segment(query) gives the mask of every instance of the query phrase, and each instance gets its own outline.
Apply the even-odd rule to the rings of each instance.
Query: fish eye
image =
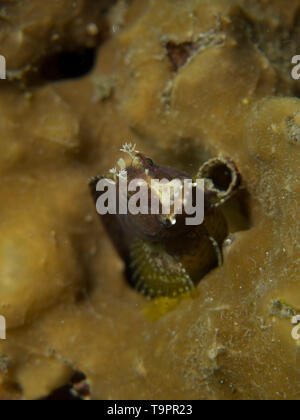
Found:
[[[152,159],[148,158],[146,158],[146,162],[151,166],[154,166],[154,161],[153,163]]]

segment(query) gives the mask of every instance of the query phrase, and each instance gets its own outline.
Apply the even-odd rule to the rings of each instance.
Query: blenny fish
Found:
[[[128,162],[121,158],[117,164],[120,169],[114,168],[105,176],[97,176],[90,180],[91,193],[96,203],[103,192],[96,191],[98,182],[103,179],[108,179],[119,188],[121,177],[126,175],[128,182],[134,179],[142,179],[148,184],[151,193],[151,180],[166,180],[204,179],[204,222],[196,226],[185,225],[186,214],[150,214],[113,214],[107,214],[100,216],[105,227],[119,254],[126,264],[127,277],[132,285],[136,290],[149,298],[162,297],[176,297],[192,291],[199,282],[208,272],[222,263],[222,245],[228,234],[228,226],[221,209],[222,205],[236,192],[240,185],[241,181],[239,173],[234,163],[229,159],[222,156],[211,159],[201,166],[195,178],[191,178],[189,174],[171,167],[157,165],[152,159],[137,151],[135,145],[125,144],[121,151],[127,154]],[[126,200],[130,199],[129,192]]]

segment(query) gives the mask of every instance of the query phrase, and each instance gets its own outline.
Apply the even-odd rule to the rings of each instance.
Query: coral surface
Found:
[[[300,399],[300,343],[292,338],[291,316],[300,313],[299,272],[300,261],[299,212],[300,82],[291,78],[291,58],[299,52],[300,2],[281,0],[134,0],[130,1],[62,0],[13,0],[0,2],[0,52],[7,60],[7,80],[0,80],[0,314],[7,318],[7,341],[0,340],[0,399],[42,399],[71,381],[79,393],[84,389],[92,399]],[[207,274],[198,285],[196,295],[182,300],[179,304],[165,311],[154,301],[149,303],[129,285],[125,277],[123,264],[98,218],[88,187],[89,178],[114,166],[120,148],[125,141],[136,142],[138,149],[158,162],[193,174],[208,159],[220,155],[231,157],[239,169],[244,189],[241,194],[226,204],[230,234],[223,245],[224,264]],[[147,316],[155,311],[162,316]]]

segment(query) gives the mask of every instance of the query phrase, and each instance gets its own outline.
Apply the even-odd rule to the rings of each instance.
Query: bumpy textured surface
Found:
[[[0,54],[7,55],[9,81],[0,81],[0,209],[0,313],[8,319],[7,341],[0,341],[0,398],[41,398],[67,383],[76,370],[86,375],[93,398],[300,399],[299,343],[290,336],[292,327],[288,314],[300,308],[299,277],[299,168],[300,118],[299,83],[291,79],[291,57],[299,52],[300,5],[298,0],[263,1],[215,0],[146,0],[120,1],[103,16],[107,2],[91,1],[2,1],[0,9]],[[228,205],[228,213],[237,213],[224,249],[224,265],[211,272],[199,283],[196,296],[181,301],[174,309],[152,323],[145,315],[145,299],[130,288],[124,277],[123,265],[98,219],[87,185],[89,177],[113,167],[120,146],[127,140],[137,143],[139,149],[157,161],[194,173],[207,158],[222,154],[234,160],[242,175],[246,198]],[[67,48],[90,48],[99,45],[97,61],[91,73],[81,78],[52,82],[42,77],[40,70],[45,58]]]

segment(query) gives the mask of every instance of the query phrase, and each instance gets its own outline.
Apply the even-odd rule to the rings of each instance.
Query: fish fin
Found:
[[[188,292],[194,289],[194,285],[190,277],[181,263],[174,257],[167,253],[162,245],[136,239],[131,246],[131,257],[132,281],[135,288],[144,295],[150,298],[165,296],[170,297],[175,297]]]

